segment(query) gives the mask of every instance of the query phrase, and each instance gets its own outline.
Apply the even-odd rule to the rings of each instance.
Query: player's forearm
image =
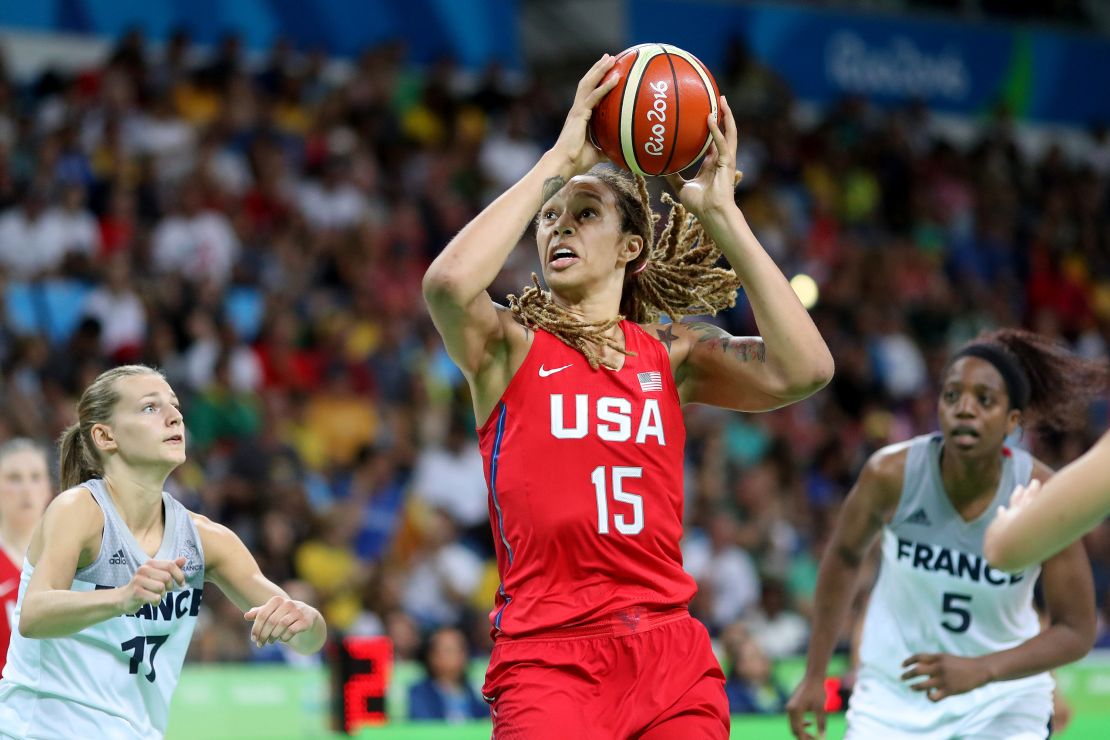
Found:
[[[313,625],[310,629],[300,633],[291,638],[288,644],[295,652],[304,655],[315,653],[322,648],[326,640],[327,634],[326,623],[322,615],[318,610],[314,610],[315,614]]]
[[[991,681],[1001,681],[1017,679],[1041,673],[1078,660],[1089,652],[1093,643],[1093,634],[1085,635],[1081,630],[1065,624],[1054,624],[1036,636],[1014,648],[981,657]]]
[[[530,222],[544,201],[544,196],[560,179],[564,182],[575,174],[571,163],[549,151],[527,174],[475,217],[452,239],[427,270],[423,281],[425,296],[430,300],[444,298],[456,305],[467,305],[493,282]]]
[[[832,549],[831,544],[820,565],[813,609],[814,616],[811,634],[807,651],[806,676],[824,678],[850,604],[855,594],[859,575],[859,562],[847,559]]]
[[[22,636],[30,638],[52,638],[68,636],[90,626],[120,615],[123,610],[121,589],[105,589],[83,592],[64,590],[52,590],[26,594],[22,605],[18,628]]]
[[[733,207],[703,214],[700,220],[706,231],[718,246],[740,278],[765,346],[767,363],[776,368],[782,380],[782,398],[789,400],[803,398],[820,389],[832,378],[834,367],[832,355],[814,323],[781,271],[760,244],[738,208]]]
[[[1110,433],[1107,433],[1085,454],[1059,471],[1045,483],[1038,495],[1009,517],[999,517],[988,527],[983,550],[994,567],[1013,572],[1048,559],[1110,514],[1110,478],[1106,474],[1110,452]]]

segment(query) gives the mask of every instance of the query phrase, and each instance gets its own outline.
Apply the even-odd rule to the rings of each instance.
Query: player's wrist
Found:
[[[993,655],[986,655],[978,658],[982,679],[980,685],[984,685],[999,680],[999,670],[993,659]]]
[[[118,588],[108,590],[104,592],[110,596],[109,604],[114,613],[114,616],[125,616],[128,612],[128,596],[126,587],[116,587]]]
[[[803,676],[802,681],[808,683],[815,682],[819,682],[823,683],[827,675],[827,662],[819,665],[807,666]]]
[[[544,179],[555,177],[561,177],[566,180],[590,169],[580,167],[575,158],[562,151],[557,144],[542,155],[536,169],[542,170]]]

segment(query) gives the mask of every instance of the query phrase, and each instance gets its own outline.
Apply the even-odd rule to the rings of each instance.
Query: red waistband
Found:
[[[592,637],[621,637],[644,632],[656,627],[690,616],[686,606],[660,610],[651,610],[644,607],[635,607],[611,613],[594,622],[568,627],[552,629],[519,637],[513,637],[502,634],[497,636],[497,641],[508,640],[516,642],[565,640]]]

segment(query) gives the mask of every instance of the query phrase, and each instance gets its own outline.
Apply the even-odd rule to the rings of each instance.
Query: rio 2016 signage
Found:
[[[1110,121],[1110,96],[1095,89],[1110,72],[1110,40],[1087,34],[1037,29],[1001,23],[980,25],[908,15],[851,13],[798,7],[739,5],[711,0],[630,0],[628,44],[665,36],[667,42],[688,49],[712,68],[727,95],[726,51],[732,39],[742,39],[752,55],[782,76],[800,99],[824,104],[848,94],[863,95],[878,103],[900,103],[917,97],[939,111],[977,115],[1004,101],[1020,118],[1084,125]]]
[[[971,90],[971,72],[962,55],[951,49],[942,49],[935,52],[920,48],[911,37],[895,35],[882,45],[873,45],[852,30],[843,30],[830,37],[825,47],[824,73],[827,78],[845,91],[866,95],[886,95],[927,99],[941,99],[959,103],[966,99]]]

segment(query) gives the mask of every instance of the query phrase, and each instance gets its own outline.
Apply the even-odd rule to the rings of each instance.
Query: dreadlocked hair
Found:
[[[625,318],[636,323],[652,323],[664,313],[675,322],[684,316],[716,313],[734,305],[740,281],[733,269],[717,266],[722,254],[695,216],[668,194],[662,195],[662,202],[670,208],[666,225],[658,239],[654,238],[656,223],[661,219],[652,209],[645,179],[639,175],[631,177],[615,170],[594,168],[589,174],[605,183],[615,194],[623,232],[641,236],[644,246],[639,255],[626,265],[619,314],[612,319],[590,322],[583,321],[580,315],[554,302],[550,292],[542,289],[537,276],[533,273],[531,286],[525,287],[520,296],[508,295],[510,310],[526,326],[542,328],[584,355],[591,367],[598,369],[605,348],[632,355],[608,334]]]

